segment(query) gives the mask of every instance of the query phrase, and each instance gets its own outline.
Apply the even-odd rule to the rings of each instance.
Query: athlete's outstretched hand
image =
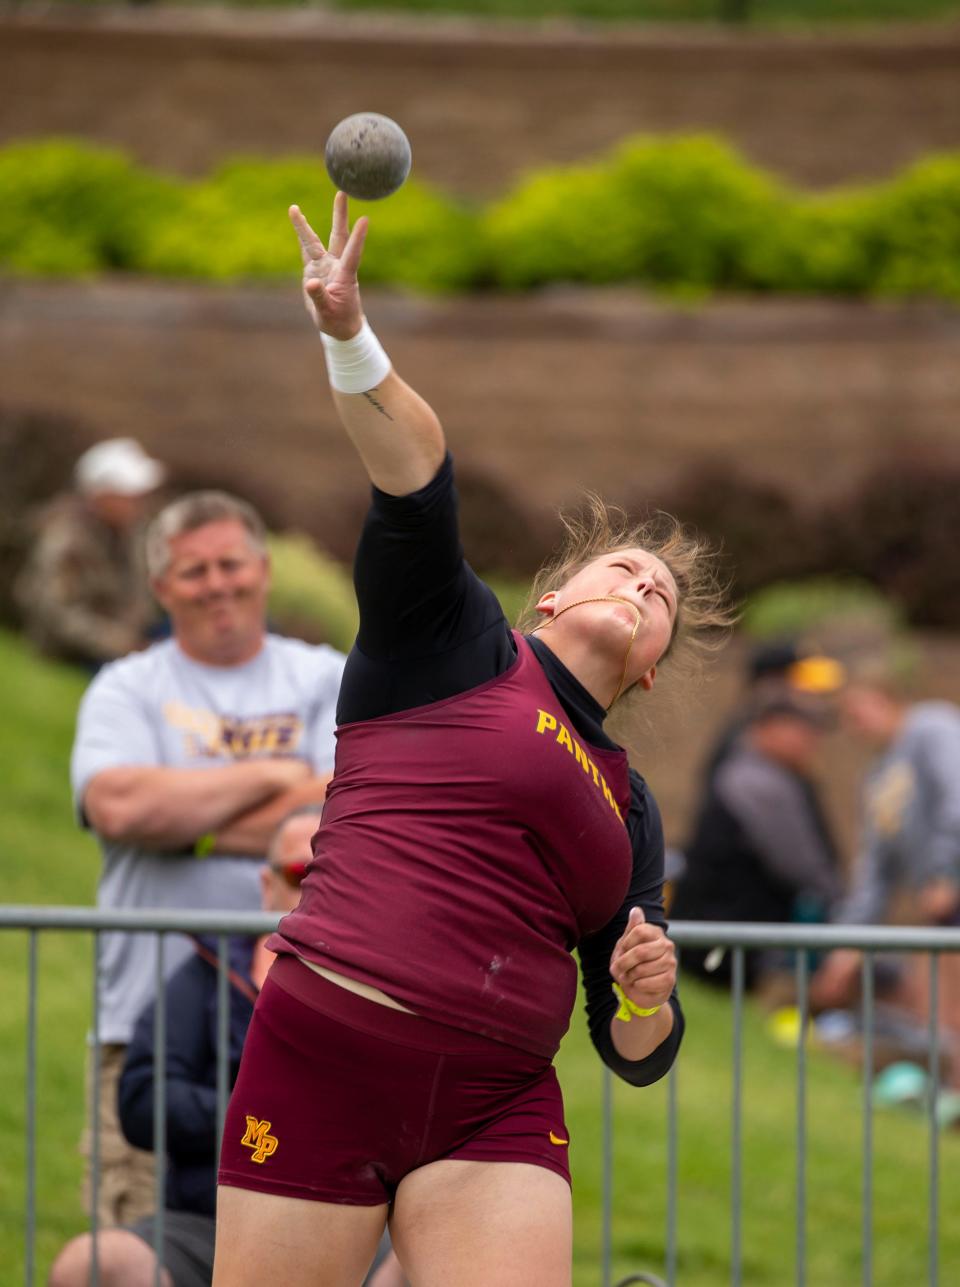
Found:
[[[332,227],[327,250],[297,206],[291,206],[289,214],[300,243],[303,262],[303,293],[308,314],[319,330],[340,340],[352,339],[361,329],[363,318],[357,275],[368,225],[366,217],[358,219],[351,233],[349,226],[347,196],[339,191],[334,200]]]
[[[668,999],[676,982],[677,964],[675,947],[662,928],[646,921],[642,907],[632,907],[626,929],[614,948],[610,964],[610,973],[628,999],[640,1008],[647,1009],[664,1004]]]

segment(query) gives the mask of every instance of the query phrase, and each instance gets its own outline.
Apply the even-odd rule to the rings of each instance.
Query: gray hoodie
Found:
[[[936,879],[947,878],[960,882],[960,709],[948,702],[925,702],[911,706],[899,736],[873,764],[865,782],[862,840],[851,889],[837,911],[836,920],[862,924],[882,921],[893,894],[899,890],[916,890]]]

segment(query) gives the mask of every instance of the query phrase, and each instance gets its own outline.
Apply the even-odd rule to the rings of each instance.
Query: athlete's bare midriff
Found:
[[[308,960],[298,955],[297,960],[319,975],[338,986],[364,998],[392,1009],[403,1011],[410,1014],[414,1013],[393,998],[373,986],[343,975]]]

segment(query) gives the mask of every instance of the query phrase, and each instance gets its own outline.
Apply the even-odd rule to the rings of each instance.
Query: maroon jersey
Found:
[[[626,754],[586,743],[572,728],[529,644],[517,635],[518,656],[504,673],[461,694],[404,712],[344,725],[337,732],[336,766],[299,907],[284,919],[269,944],[379,988],[418,1014],[552,1058],[568,1025],[576,993],[576,968],[571,952],[581,938],[609,923],[626,896],[633,861],[625,822],[631,799]]]

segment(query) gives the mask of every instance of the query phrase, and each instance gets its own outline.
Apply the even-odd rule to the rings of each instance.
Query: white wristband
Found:
[[[343,342],[322,332],[320,336],[324,350],[330,384],[337,391],[348,394],[364,393],[378,386],[391,370],[391,362],[365,318],[361,330],[352,338]]]

